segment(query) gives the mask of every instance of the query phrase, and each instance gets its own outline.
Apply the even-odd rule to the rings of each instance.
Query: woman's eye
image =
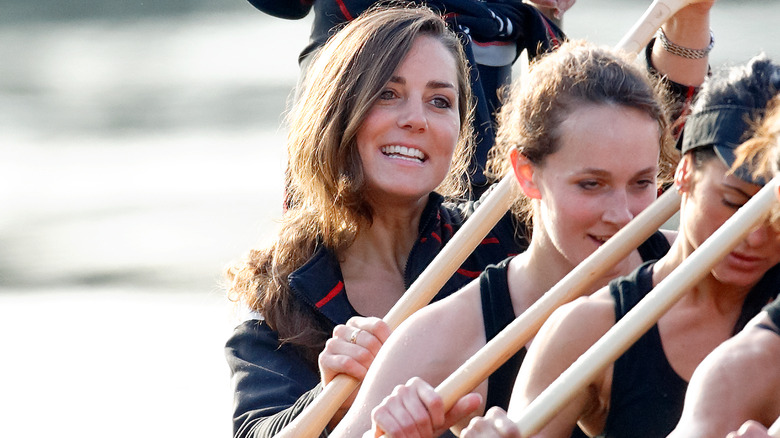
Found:
[[[581,181],[577,184],[582,188],[588,190],[592,190],[597,188],[600,187],[600,183],[598,181],[592,180],[584,180],[586,181]]]
[[[725,198],[722,198],[721,203],[727,207],[737,210],[743,206],[745,204],[741,203],[738,203],[732,202]]]
[[[379,94],[379,98],[383,100],[389,100],[395,98],[396,96],[395,92],[391,90],[384,90]]]
[[[645,180],[641,180],[637,181],[637,185],[642,188],[644,188],[652,186],[654,187],[657,183],[653,180],[649,179],[643,179]]]
[[[448,99],[441,97],[437,97],[433,99],[432,98],[432,103],[435,107],[443,109],[450,108],[452,107],[452,105]]]

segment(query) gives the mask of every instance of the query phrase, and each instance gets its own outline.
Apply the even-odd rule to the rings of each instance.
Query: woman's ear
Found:
[[[533,180],[534,172],[534,165],[523,155],[517,149],[513,148],[510,152],[510,159],[514,173],[523,192],[528,198],[536,199],[540,199],[541,197],[540,191]]]
[[[685,154],[679,163],[675,172],[674,182],[676,190],[680,193],[686,192],[690,190],[692,183],[694,170],[693,161],[690,155]]]

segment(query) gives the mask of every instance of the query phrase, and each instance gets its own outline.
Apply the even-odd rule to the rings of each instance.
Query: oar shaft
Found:
[[[776,438],[780,438],[780,417],[778,417],[778,419],[772,424],[768,430],[768,433],[771,437]]]
[[[530,436],[541,430],[560,409],[580,390],[592,381],[601,372],[621,355],[640,337],[657,322],[661,315],[680,299],[684,293],[706,276],[710,269],[744,239],[751,229],[765,219],[766,215],[777,200],[775,195],[780,177],[776,177],[729,219],[636,306],[610,329],[606,334],[581,356],[526,408],[516,420],[522,436]]]
[[[680,196],[675,190],[666,192],[622,229],[600,247],[560,281],[438,386],[435,391],[443,397],[445,411],[450,409],[461,396],[474,388],[531,340],[543,323],[557,307],[588,292],[596,281],[604,275],[619,261],[623,259],[654,232],[679,209]]]
[[[660,28],[662,24],[678,11],[693,2],[691,0],[655,0],[636,24],[631,29],[617,45],[616,49],[625,51],[631,53],[638,53],[650,40],[655,32]]]
[[[428,304],[440,289],[495,225],[507,212],[514,198],[515,176],[511,173],[502,179],[455,235],[387,314],[384,319],[392,331],[414,312]],[[335,377],[311,403],[289,424],[275,437],[280,438],[313,438],[319,436],[342,404],[357,387],[360,382],[343,374]]]

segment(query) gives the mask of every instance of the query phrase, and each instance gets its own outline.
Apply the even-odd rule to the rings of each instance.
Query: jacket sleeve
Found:
[[[312,6],[313,0],[248,0],[252,5],[264,13],[277,17],[287,19],[300,19],[306,16],[309,12]]]
[[[231,377],[234,393],[234,406],[233,423],[234,437],[249,438],[271,437],[292,421],[316,396],[320,391],[318,374],[290,347],[286,345],[280,346],[276,334],[262,321],[252,320],[243,323],[237,327],[225,346],[226,357],[231,373]]]

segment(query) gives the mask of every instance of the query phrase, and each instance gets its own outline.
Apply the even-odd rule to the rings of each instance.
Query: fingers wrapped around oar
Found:
[[[736,431],[729,433],[726,438],[772,438],[765,427],[759,423],[752,420],[746,422]]]
[[[462,431],[461,438],[521,438],[520,431],[513,421],[509,419],[506,412],[501,408],[496,406],[490,409],[484,417],[477,417],[472,419],[467,428]]]
[[[423,438],[439,436],[450,427],[474,412],[481,404],[481,395],[474,393],[468,394],[460,398],[449,412],[444,412],[444,404],[442,398],[435,391],[433,387],[421,379],[414,377],[405,384],[397,386],[390,396],[386,397],[383,402],[372,411],[372,430],[375,437],[383,436],[395,438]]]
[[[328,384],[337,374],[345,374],[362,381],[380,348],[390,334],[390,330],[387,324],[379,318],[371,317],[352,317],[347,323],[336,326],[333,332],[333,337],[327,341],[324,349],[317,359],[323,384]]]

